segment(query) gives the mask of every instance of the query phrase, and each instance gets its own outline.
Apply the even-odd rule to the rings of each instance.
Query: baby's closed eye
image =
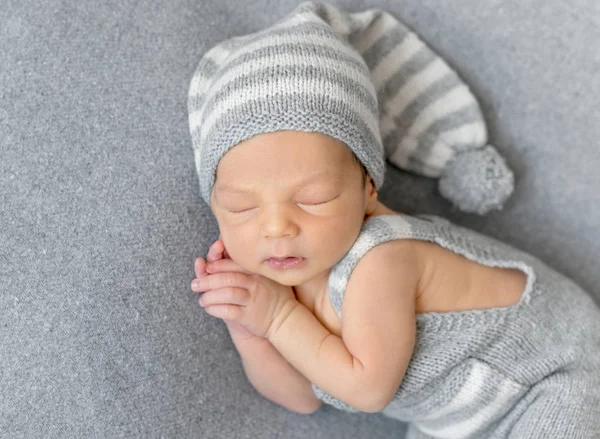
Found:
[[[332,197],[319,197],[305,198],[298,200],[295,204],[299,206],[312,208],[318,206],[323,206],[333,202],[341,197],[337,195]],[[254,210],[255,209],[260,208],[260,205],[255,204],[251,205],[243,205],[227,204],[223,206],[228,212],[233,213],[242,213]]]

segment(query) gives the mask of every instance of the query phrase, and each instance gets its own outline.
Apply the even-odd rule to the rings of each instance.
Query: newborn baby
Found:
[[[222,235],[209,251],[208,264],[200,257],[196,262],[196,276],[191,289],[203,293],[199,303],[211,315],[225,319],[249,379],[264,396],[292,410],[308,414],[320,406],[316,395],[341,409],[383,413],[413,423],[414,437],[595,437],[577,434],[585,428],[598,433],[600,398],[600,313],[584,291],[531,257],[436,217],[418,218],[395,212],[379,202],[372,180],[343,143],[320,133],[283,131],[257,135],[235,146],[220,161],[210,203]],[[345,288],[337,286],[352,264]]]
[[[409,424],[409,438],[592,438],[600,435],[600,311],[585,291],[538,260],[493,239],[429,215],[408,215],[388,209],[376,197],[383,182],[387,142],[381,140],[377,98],[370,74],[360,56],[320,19],[312,4],[267,31],[229,40],[207,52],[192,80],[190,95],[190,124],[201,194],[217,219],[221,238],[211,246],[207,259],[197,258],[192,291],[202,293],[198,302],[209,315],[223,319],[240,354],[247,377],[263,396],[293,411],[312,414],[323,401],[345,411],[380,412]],[[460,116],[435,119],[426,110],[408,130],[426,135],[428,127],[441,125],[446,134],[465,139],[465,129],[451,126]],[[377,47],[376,38],[358,29],[368,16],[356,14],[354,25],[346,27],[348,40],[363,46],[365,59],[371,55],[360,35]],[[449,101],[445,114],[458,107]]]

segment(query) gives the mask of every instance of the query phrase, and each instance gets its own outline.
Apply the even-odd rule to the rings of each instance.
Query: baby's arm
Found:
[[[282,357],[269,341],[264,338],[255,336],[235,321],[225,321],[234,345],[241,357],[244,370],[249,381],[262,396],[290,410],[303,414],[309,414],[319,409],[321,402],[312,391],[311,383]],[[210,247],[207,257],[207,261],[214,261],[228,257],[220,236],[218,240]],[[195,271],[197,276],[202,276],[205,272],[206,264],[202,258],[198,258],[195,263]]]
[[[419,280],[419,271],[411,251],[410,241],[393,241],[379,245],[372,249],[361,259],[352,273],[345,294],[342,311],[342,338],[330,333],[307,308],[300,304],[273,325],[274,329],[269,335],[269,340],[287,361],[319,388],[355,409],[366,412],[377,412],[384,408],[393,398],[402,380],[411,357],[415,338],[415,294]]]
[[[244,370],[250,382],[262,396],[288,409],[301,414],[309,414],[315,412],[321,406],[321,402],[312,391],[311,383],[280,354],[267,339],[249,334],[244,336],[242,328],[236,327],[237,323],[233,322],[226,322],[233,342],[241,357]]]

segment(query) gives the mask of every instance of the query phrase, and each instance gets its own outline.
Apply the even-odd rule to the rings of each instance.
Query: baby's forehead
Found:
[[[344,166],[354,155],[351,149],[344,143],[332,137],[316,132],[300,132],[286,131],[284,132],[274,132],[257,135],[238,143],[222,154],[219,164],[226,163],[237,164],[258,161],[262,163],[274,162],[287,164],[292,163],[296,165],[301,169],[306,168],[311,169],[315,167],[327,167],[333,170]]]
[[[257,135],[239,143],[233,147],[222,156],[216,170],[215,180],[219,193],[224,185],[237,187],[242,186],[256,190],[263,186],[273,189],[273,185],[280,185],[284,188],[301,188],[309,185],[340,186],[354,179],[357,167],[353,163],[353,152],[345,143],[324,134],[313,132],[281,131]]]
[[[326,169],[307,171],[297,170],[279,178],[275,179],[260,173],[246,173],[242,174],[229,173],[218,178],[216,182],[215,189],[219,192],[237,193],[242,194],[248,192],[259,192],[270,191],[274,188],[278,188],[284,190],[290,189],[301,190],[307,187],[342,187],[350,183],[346,173],[342,172],[334,172],[330,169]]]

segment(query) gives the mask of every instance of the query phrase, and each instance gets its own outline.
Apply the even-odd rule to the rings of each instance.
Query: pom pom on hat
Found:
[[[514,189],[514,178],[505,161],[490,144],[481,149],[471,150],[458,153],[447,164],[439,180],[439,192],[446,198],[466,212],[476,213],[481,215],[501,208]]]

